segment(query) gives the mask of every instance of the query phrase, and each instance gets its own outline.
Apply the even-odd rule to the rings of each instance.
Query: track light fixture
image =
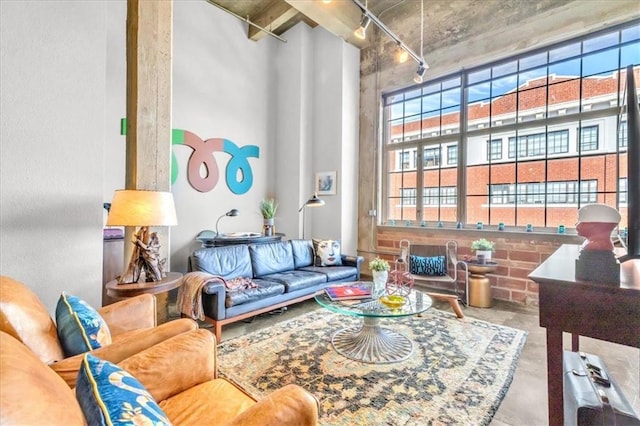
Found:
[[[366,30],[369,25],[371,21],[371,19],[367,14],[363,13],[360,23],[360,24],[359,28],[354,31],[354,35],[358,38],[364,40],[366,37]]]
[[[423,81],[423,77],[425,73],[428,66],[424,63],[420,63],[416,73],[416,75],[414,78],[414,82],[418,83],[422,83]]]
[[[363,5],[360,0],[352,0],[362,11],[361,27],[353,33],[359,38],[364,39],[364,30],[361,37],[358,33],[362,27],[362,24],[365,18],[371,21],[394,41],[402,51],[403,51],[409,56],[414,59],[419,66],[420,80],[427,68],[429,68],[425,61],[422,52],[423,36],[423,31],[421,33],[421,55],[419,56],[410,48],[406,44],[402,42],[398,36],[394,33],[372,13],[368,9],[366,4]],[[421,8],[422,14],[421,29],[423,30],[424,22],[424,9],[423,0],[421,0]]]

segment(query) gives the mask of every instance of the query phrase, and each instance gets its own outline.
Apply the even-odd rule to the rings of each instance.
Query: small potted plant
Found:
[[[384,292],[388,278],[390,267],[389,263],[385,260],[380,258],[381,257],[377,257],[369,262],[369,268],[372,272],[373,280],[373,296],[379,296]]]
[[[487,261],[491,260],[492,253],[495,249],[495,243],[488,240],[484,238],[482,238],[472,242],[471,247],[472,250],[475,250],[476,256],[483,255],[485,260]]]
[[[278,206],[274,198],[265,198],[260,203],[260,210],[263,217],[263,221],[265,233],[265,235],[271,235],[273,231],[274,227],[274,220],[275,216]]]

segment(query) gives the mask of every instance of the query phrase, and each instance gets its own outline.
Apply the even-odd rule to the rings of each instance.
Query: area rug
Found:
[[[258,399],[289,383],[295,383],[315,395],[320,403],[320,423],[324,425],[446,425],[450,424],[481,425],[489,423],[510,385],[527,332],[470,318],[457,319],[454,315],[433,309],[420,316],[384,320],[381,326],[401,332],[414,342],[414,351],[410,358],[399,363],[374,365],[350,360],[336,353],[331,344],[332,334],[339,329],[360,324],[358,319],[320,309],[265,329],[221,343],[219,347],[219,370],[222,376],[234,382]]]

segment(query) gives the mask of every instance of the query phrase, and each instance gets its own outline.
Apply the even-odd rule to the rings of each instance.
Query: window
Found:
[[[502,139],[494,139],[487,142],[487,161],[498,160],[502,159]]]
[[[536,228],[554,228],[576,217],[577,210],[586,203],[605,203],[619,210],[623,218],[621,225],[627,220],[625,168],[620,166],[626,159],[626,118],[620,111],[624,87],[619,79],[628,65],[640,69],[640,19],[632,22],[491,63],[462,70],[457,73],[383,95],[383,145],[382,220],[443,221],[521,226],[531,223]],[[399,203],[403,190],[417,188],[415,205]],[[412,152],[401,164],[397,153]],[[464,187],[457,181],[464,176]]]
[[[592,151],[598,149],[598,126],[591,126],[587,127],[582,127],[580,130],[580,151]]]
[[[402,204],[405,205],[410,205],[415,206],[416,204],[416,189],[414,188],[407,188],[402,190]]]
[[[628,190],[628,178],[624,177],[626,178],[620,178],[619,181],[619,202],[622,203],[627,203]]]
[[[440,147],[436,148],[424,148],[424,155],[423,160],[425,168],[429,167],[440,166]]]
[[[620,123],[619,136],[619,148],[623,148],[627,147],[628,135],[627,124],[626,120],[625,122]]]
[[[513,204],[517,203],[522,205],[531,204],[577,204],[579,199],[581,203],[596,203],[596,195],[597,181],[593,180],[580,182],[579,188],[577,181],[550,182],[522,183],[515,185],[504,185],[500,184],[494,185],[490,188],[490,202],[494,204]]]
[[[435,206],[439,205],[455,205],[457,200],[457,187],[425,187],[423,190],[424,205],[429,205]]]
[[[567,153],[569,146],[569,134],[568,130],[563,130],[559,131],[553,131],[548,133],[548,139],[547,137],[548,145],[548,154],[554,154]]]
[[[447,165],[453,165],[457,164],[458,158],[458,146],[456,145],[451,145],[447,147]]]

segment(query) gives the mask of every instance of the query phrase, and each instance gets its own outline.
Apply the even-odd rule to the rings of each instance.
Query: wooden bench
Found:
[[[425,257],[430,256],[444,256],[447,267],[447,274],[443,276],[432,276],[411,274],[415,284],[421,285],[426,285],[430,283],[446,283],[452,285],[454,293],[434,292],[429,291],[424,292],[435,300],[446,301],[450,306],[458,318],[463,318],[464,315],[459,304],[459,300],[468,306],[468,271],[467,264],[463,261],[459,261],[457,257],[457,243],[454,241],[448,241],[443,245],[411,244],[409,240],[400,240],[400,255],[399,260],[406,265],[407,270],[410,271],[410,255],[421,256]],[[458,268],[464,271],[465,293],[465,299],[461,301],[458,286]]]

